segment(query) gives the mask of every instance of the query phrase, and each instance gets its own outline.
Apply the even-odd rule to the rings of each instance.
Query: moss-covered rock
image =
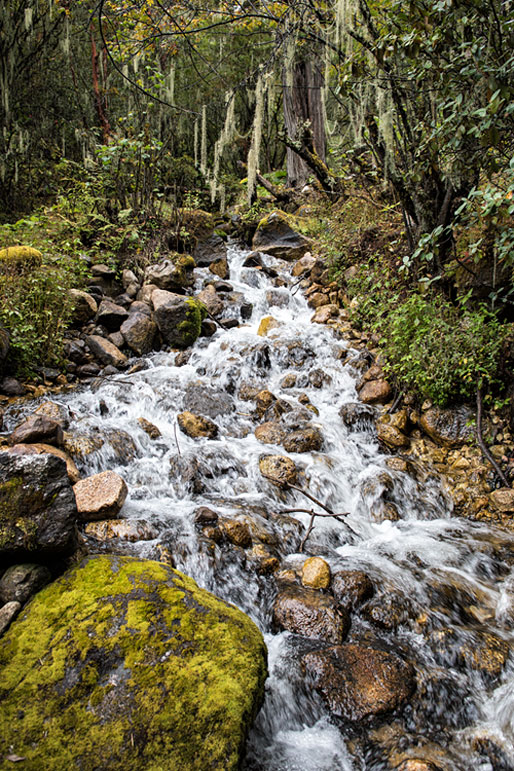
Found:
[[[260,704],[266,672],[265,647],[260,632],[242,612],[198,588],[193,580],[160,563],[126,557],[100,556],[88,558],[38,594],[0,642],[0,701],[0,732],[11,751],[23,758],[26,771],[51,768],[55,771],[106,769],[173,771],[238,768],[248,728]]]
[[[185,288],[191,287],[194,283],[194,277],[193,273],[195,266],[195,260],[189,255],[172,252],[167,259],[155,264],[148,266],[145,271],[145,283],[154,285],[161,289],[173,292],[182,293]]]
[[[200,334],[202,321],[205,317],[206,311],[202,303],[193,297],[186,297],[163,290],[156,289],[152,294],[152,302],[154,309],[154,318],[165,342],[174,347],[185,348],[193,344]]]
[[[298,218],[279,210],[275,210],[262,219],[259,223],[252,242],[253,249],[287,260],[298,260],[308,251],[311,244],[311,240],[299,232],[304,223]]]
[[[27,246],[12,246],[0,250],[0,272],[5,272],[22,273],[39,266],[42,261],[42,253],[34,248]]]

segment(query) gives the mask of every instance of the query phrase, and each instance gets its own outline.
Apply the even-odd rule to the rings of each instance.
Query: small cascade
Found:
[[[329,327],[310,323],[312,311],[285,271],[277,283],[262,270],[243,266],[249,252],[229,244],[230,284],[254,308],[247,323],[198,340],[187,363],[175,367],[175,353],[157,353],[146,360],[146,369],[114,376],[59,398],[74,415],[74,430],[94,446],[76,462],[85,475],[112,468],[125,478],[130,492],[122,515],[146,526],[146,540],[116,544],[116,550],[156,559],[171,553],[176,568],[192,576],[199,584],[240,607],[260,626],[268,645],[269,675],[264,704],[248,741],[246,771],[352,771],[400,768],[409,759],[424,758],[427,769],[492,771],[513,768],[514,748],[514,538],[495,527],[453,517],[451,502],[438,480],[421,469],[409,475],[395,469],[366,424],[348,429],[338,415],[342,405],[358,401],[352,351],[341,361],[346,345]],[[272,608],[280,582],[264,560],[275,560],[282,572],[297,569],[309,555],[321,555],[334,573],[342,570],[363,571],[373,580],[376,599],[353,616],[348,641],[376,639],[414,666],[417,689],[404,707],[379,719],[348,723],[333,717],[300,666],[300,659],[313,645],[297,635],[273,629]],[[250,390],[269,390],[282,404],[284,424],[292,426],[309,409],[310,424],[322,434],[322,448],[312,452],[287,452],[281,445],[265,444],[255,437],[254,403],[242,397]],[[310,514],[288,511],[312,507],[299,491],[280,488],[261,475],[259,461],[264,455],[287,455],[298,468],[298,484],[335,511],[347,513],[344,519],[317,518],[302,555],[298,552]],[[223,518],[243,522],[251,532],[252,548],[219,538],[215,527],[200,529],[193,520],[200,506],[215,510]],[[219,428],[216,439],[190,438],[177,427],[177,414],[187,409],[209,415]],[[265,337],[256,334],[263,317],[272,314],[277,324]],[[157,427],[161,435],[152,440],[141,425],[140,417]],[[198,291],[212,275],[205,269],[196,271]],[[266,256],[265,263],[277,268],[278,262]]]

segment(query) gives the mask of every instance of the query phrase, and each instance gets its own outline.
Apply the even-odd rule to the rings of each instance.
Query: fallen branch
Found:
[[[476,395],[477,413],[476,434],[478,443],[482,452],[494,469],[505,487],[512,487],[498,464],[485,444],[482,433],[482,399],[481,388],[478,386]]]

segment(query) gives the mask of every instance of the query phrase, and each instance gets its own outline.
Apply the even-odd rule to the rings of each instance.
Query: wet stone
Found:
[[[289,458],[285,456],[273,455],[266,455],[259,458],[259,468],[262,475],[282,486],[286,486],[297,482],[297,470],[293,461]]]
[[[359,396],[362,402],[366,404],[385,404],[391,397],[392,393],[390,385],[384,380],[372,380],[365,383],[359,391]]]
[[[209,439],[214,439],[218,434],[218,426],[211,420],[201,415],[196,415],[188,411],[177,414],[177,421],[182,432],[193,438],[198,438],[205,437]]]
[[[323,438],[318,428],[304,428],[287,435],[283,443],[284,448],[289,452],[295,452],[300,453],[305,452],[318,451],[322,448],[323,442]]]
[[[346,426],[351,429],[359,430],[371,427],[374,423],[377,414],[374,407],[357,402],[344,404],[339,411],[339,415]]]
[[[107,520],[90,522],[86,525],[84,530],[85,534],[94,538],[99,541],[104,542],[116,539],[132,542],[154,540],[159,534],[158,530],[146,520],[135,520],[111,519]]]
[[[34,414],[17,426],[11,435],[10,440],[13,445],[20,443],[35,443],[42,442],[48,444],[62,445],[63,439],[63,432],[61,422],[53,419],[43,414]]]
[[[34,594],[51,580],[51,574],[48,568],[39,564],[29,563],[25,563],[9,567],[2,576],[0,580],[0,601],[4,603],[15,601],[23,604]]]
[[[195,510],[194,515],[194,520],[195,524],[202,526],[207,525],[212,525],[218,522],[219,516],[217,512],[207,507],[203,506]]]
[[[256,428],[254,433],[256,438],[263,443],[274,444],[281,444],[285,437],[285,431],[280,425],[272,421],[268,421],[260,425]]]
[[[332,581],[332,592],[340,607],[344,607],[347,611],[354,610],[374,595],[374,586],[370,578],[363,571],[342,570],[333,574]]]
[[[278,594],[273,607],[273,621],[277,627],[311,639],[321,640],[325,642],[339,644],[345,639],[349,628],[349,619],[345,611],[337,608],[333,599],[326,596],[316,590],[290,586]]]
[[[93,521],[116,517],[126,499],[128,491],[126,483],[121,476],[112,471],[105,471],[79,481],[73,488],[75,495],[79,517],[84,521]]]
[[[408,599],[399,595],[393,594],[380,594],[371,599],[362,609],[362,614],[378,628],[386,630],[395,630],[400,626],[408,624],[411,619],[416,615]]]
[[[237,546],[244,548],[251,546],[252,540],[251,534],[247,524],[234,519],[226,518],[225,517],[220,520],[220,525],[223,532],[228,541]]]
[[[146,419],[142,417],[138,418],[138,422],[141,427],[148,435],[152,439],[156,439],[162,436],[161,432],[159,428]]]
[[[326,589],[330,586],[331,578],[331,572],[328,563],[320,557],[311,557],[306,560],[302,567],[301,577],[302,585],[314,589]]]
[[[213,418],[223,415],[231,414],[234,410],[234,402],[231,396],[227,392],[220,388],[215,388],[201,383],[193,382],[188,384],[184,394],[183,405],[186,410]]]

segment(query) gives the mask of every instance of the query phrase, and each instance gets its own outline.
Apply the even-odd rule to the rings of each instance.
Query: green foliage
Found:
[[[493,313],[484,305],[472,310],[461,304],[458,308],[437,295],[415,293],[388,312],[376,325],[382,336],[381,344],[386,360],[385,370],[395,376],[401,384],[421,395],[429,397],[436,404],[442,406],[454,400],[462,400],[473,396],[479,386],[485,390],[498,383],[499,362],[506,331]]]

